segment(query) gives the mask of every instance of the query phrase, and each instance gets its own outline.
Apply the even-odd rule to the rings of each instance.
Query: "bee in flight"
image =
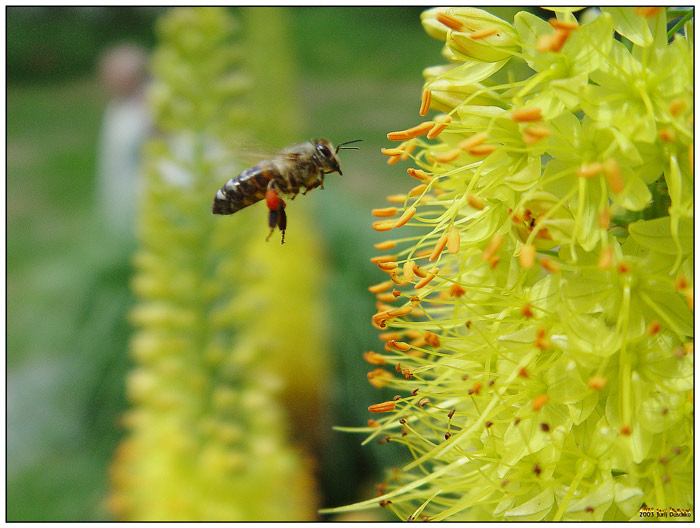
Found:
[[[265,198],[269,210],[268,221],[271,230],[266,240],[270,238],[276,226],[281,230],[283,245],[287,222],[285,210],[286,204],[279,194],[287,195],[293,200],[300,191],[304,195],[309,191],[320,186],[322,190],[325,174],[336,172],[342,175],[337,154],[342,149],[358,149],[358,147],[343,146],[361,141],[360,139],[340,143],[334,148],[331,142],[323,137],[311,141],[285,148],[273,159],[261,162],[227,181],[216,193],[212,208],[212,213],[226,215],[232,214]]]

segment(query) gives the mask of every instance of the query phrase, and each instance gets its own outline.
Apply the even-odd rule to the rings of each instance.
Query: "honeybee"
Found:
[[[212,209],[213,214],[230,215],[265,198],[269,210],[268,223],[271,230],[266,239],[268,241],[277,226],[281,232],[283,245],[287,223],[285,210],[286,204],[280,193],[293,199],[303,190],[302,195],[317,187],[323,189],[324,175],[335,172],[342,174],[337,153],[342,149],[358,149],[358,147],[343,146],[361,141],[360,139],[339,143],[335,149],[328,139],[320,138],[286,148],[271,160],[261,162],[230,179],[215,194]]]

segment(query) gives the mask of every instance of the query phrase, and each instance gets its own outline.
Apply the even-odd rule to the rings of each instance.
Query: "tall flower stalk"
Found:
[[[153,57],[154,82],[151,94],[158,134],[147,146],[146,177],[133,288],[140,300],[130,317],[137,330],[131,346],[136,365],[127,382],[132,406],[124,420],[129,432],[118,451],[112,470],[113,491],[108,504],[121,520],[312,520],[316,517],[314,482],[306,456],[290,444],[290,428],[280,394],[296,395],[285,357],[298,351],[296,361],[309,362],[306,347],[322,347],[315,323],[319,308],[313,298],[294,295],[288,284],[314,291],[318,261],[297,260],[319,252],[311,237],[295,237],[282,253],[278,245],[264,242],[267,229],[264,210],[252,221],[240,214],[222,218],[210,214],[213,195],[223,182],[244,169],[234,145],[247,142],[267,108],[249,104],[255,78],[246,72],[245,46],[232,42],[236,21],[222,8],[176,8],[166,13],[157,26],[160,43]],[[303,214],[295,210],[295,232],[303,233]],[[268,45],[275,43],[278,33],[267,31]],[[310,372],[322,365],[316,356]],[[319,392],[308,390],[308,401]]]
[[[437,113],[413,127],[387,134],[396,145],[383,150],[391,164],[409,161],[408,175],[418,182],[404,194],[388,196],[389,207],[374,210],[374,229],[391,237],[375,246],[383,253],[372,259],[387,276],[369,289],[378,297],[372,324],[382,331],[384,350],[366,352],[372,385],[396,389],[395,399],[371,405],[367,439],[402,444],[415,460],[391,472],[374,499],[333,511],[381,506],[408,520],[637,520],[651,509],[688,515],[693,504],[693,24],[685,23],[667,34],[667,11],[662,8],[605,8],[574,18],[573,9],[557,9],[549,22],[521,11],[512,25],[478,8],[431,8],[421,15],[426,33],[445,42],[443,54],[451,64],[426,68],[419,114]]]

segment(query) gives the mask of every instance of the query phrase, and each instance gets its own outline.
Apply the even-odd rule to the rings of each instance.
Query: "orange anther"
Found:
[[[434,121],[425,121],[415,126],[405,130],[387,133],[387,139],[394,141],[405,141],[425,134],[432,129],[435,124]]]
[[[459,148],[463,150],[468,151],[473,148],[484,143],[489,137],[487,133],[483,132],[478,132],[467,138],[461,141],[458,145]]]
[[[456,283],[455,283],[449,288],[448,292],[450,296],[455,297],[460,297],[466,293],[466,290]]]
[[[661,6],[645,6],[641,7],[637,6],[639,7],[634,7],[634,12],[639,16],[647,18],[651,18],[657,14],[661,10]]]
[[[491,238],[489,242],[482,255],[482,260],[489,261],[495,254],[503,243],[504,239],[503,235],[499,233],[495,233]]]
[[[461,21],[445,13],[439,12],[436,17],[437,21],[441,23],[451,29],[458,31],[463,31],[464,27]]]
[[[413,197],[418,195],[422,193],[427,188],[427,184],[421,184],[414,187],[409,191],[408,195],[409,197]]]
[[[601,375],[593,375],[590,379],[589,377],[588,385],[591,389],[599,391],[603,389],[607,383],[607,379]]]
[[[429,181],[432,179],[430,175],[424,171],[419,169],[412,168],[408,168],[407,173],[412,177],[425,182],[425,181]]]
[[[658,320],[652,320],[647,327],[646,331],[649,336],[652,336],[656,334],[661,330],[661,326]]]
[[[396,247],[397,243],[396,241],[388,240],[390,241],[385,241],[377,243],[374,244],[375,249],[380,250],[387,250]]]
[[[414,264],[413,268],[414,274],[421,278],[425,278],[427,276],[427,272],[425,270]]]
[[[417,283],[416,282],[415,289],[417,290],[422,288],[428,284],[429,282],[433,280],[439,271],[439,269],[437,268],[433,268],[427,275],[426,277],[422,279]]]
[[[390,340],[387,345],[400,351],[407,351],[411,349],[411,346],[407,343],[406,342]]]
[[[435,154],[434,157],[436,161],[443,163],[448,163],[457,159],[461,155],[462,151],[459,149],[453,149],[444,153]]]
[[[490,28],[485,28],[481,30],[473,32],[469,35],[471,39],[476,40],[484,38],[498,33],[499,29],[496,27],[492,27]]]
[[[611,217],[611,211],[609,207],[605,206],[600,213],[598,219],[598,224],[600,228],[605,230],[609,229],[610,225]]]
[[[525,245],[520,248],[519,259],[520,265],[525,269],[531,269],[535,263],[536,257],[536,248],[531,245]]]
[[[381,148],[381,153],[386,155],[389,156],[399,156],[403,154],[403,150],[398,148]]]
[[[430,108],[431,100],[431,91],[424,88],[422,92],[421,99],[421,104],[419,112],[419,115],[423,116],[427,115]]]
[[[475,382],[474,382],[471,388],[468,392],[469,395],[474,394],[479,394],[482,387],[482,386],[481,382],[477,381]]]
[[[397,268],[398,264],[395,262],[381,262],[377,264],[380,269],[384,271],[389,271]]]
[[[414,268],[415,264],[411,261],[408,261],[404,264],[403,269],[403,275],[405,280],[408,281],[412,281],[414,278]]]
[[[686,106],[684,99],[676,98],[669,103],[669,110],[672,115],[676,117],[682,113]]]
[[[402,203],[406,200],[406,195],[404,194],[396,194],[392,195],[389,195],[385,198],[391,203]]]
[[[613,262],[613,256],[614,256],[612,247],[608,246],[602,250],[598,260],[598,268],[605,270],[610,268]]]
[[[667,142],[671,142],[675,140],[675,133],[673,129],[669,128],[661,128],[659,131],[659,137],[662,141]]]
[[[429,258],[429,261],[435,261],[446,246],[448,237],[447,235],[442,235],[438,240]]]
[[[604,171],[607,182],[611,189],[615,194],[619,194],[623,191],[625,186],[624,184],[619,166],[614,158],[609,158],[604,164]]]
[[[376,208],[371,211],[372,215],[376,217],[390,217],[395,215],[398,213],[398,209],[395,207],[388,207],[384,208]]]
[[[555,273],[559,271],[560,269],[558,265],[548,258],[543,258],[540,260],[540,264],[543,268],[551,273]]]
[[[450,229],[447,236],[447,244],[448,250],[450,254],[455,254],[459,252],[460,246],[460,231],[453,225]]]
[[[376,295],[378,301],[379,301],[383,303],[390,303],[395,301],[396,297],[391,293],[381,293]]]
[[[394,221],[390,220],[383,220],[379,221],[376,221],[372,223],[372,227],[374,230],[382,232],[382,231],[386,231],[391,230],[394,226]]]
[[[394,410],[396,405],[396,401],[388,401],[380,403],[371,405],[368,408],[369,411],[373,413],[379,413],[390,412]]]
[[[368,290],[372,293],[378,293],[389,290],[393,287],[393,285],[391,281],[386,281],[379,283],[369,287]]]
[[[485,156],[490,154],[495,151],[496,148],[495,145],[488,144],[479,145],[474,147],[468,150],[468,153],[473,156]]]
[[[623,435],[628,436],[631,434],[631,429],[629,425],[623,425],[620,429],[620,433]]]
[[[584,178],[589,179],[600,174],[603,170],[603,165],[598,162],[583,163],[576,171],[577,176]]]
[[[379,255],[381,256],[376,256],[371,258],[370,261],[371,262],[375,264],[386,262],[395,262],[396,260],[396,256],[394,255]]]
[[[408,305],[393,309],[389,311],[388,310],[388,315],[392,317],[396,317],[403,316],[409,314],[413,311],[413,306]]]
[[[555,18],[551,18],[547,21],[556,29],[571,31],[576,30],[580,27],[576,21],[567,21],[559,20]]]
[[[539,411],[548,401],[549,397],[547,394],[541,394],[532,399],[532,406],[535,411]]]
[[[424,338],[426,343],[431,346],[437,349],[440,345],[440,340],[438,335],[429,331],[426,331]]]
[[[467,203],[472,207],[475,209],[479,210],[483,210],[485,206],[485,203],[483,199],[470,194],[467,194]]]
[[[393,227],[397,228],[401,227],[407,223],[414,215],[416,211],[415,206],[410,206],[408,209],[407,208],[395,223]]]
[[[541,109],[538,107],[532,107],[530,108],[526,108],[516,109],[511,111],[511,119],[516,122],[531,122],[538,121],[542,119]]]
[[[524,317],[529,318],[535,317],[530,304],[531,303],[525,303],[521,308],[521,313]]]
[[[427,139],[433,139],[439,135],[447,126],[451,122],[451,118],[448,116],[446,116],[437,123],[427,132]]]

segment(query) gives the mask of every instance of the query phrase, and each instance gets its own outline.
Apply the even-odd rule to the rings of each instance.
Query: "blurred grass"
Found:
[[[27,81],[7,88],[7,313],[8,419],[7,520],[79,521],[107,519],[101,504],[106,494],[106,473],[121,432],[115,423],[125,406],[123,379],[128,368],[127,345],[129,329],[124,319],[130,300],[128,284],[130,247],[119,247],[102,235],[94,202],[95,153],[104,100],[92,76],[83,74],[52,84]],[[331,175],[324,190],[305,197],[315,207],[317,231],[306,233],[294,232],[294,203],[289,204],[290,236],[321,236],[326,242],[326,256],[333,269],[326,289],[336,370],[333,388],[334,425],[365,425],[367,417],[366,406],[385,397],[367,383],[362,351],[381,346],[369,322],[375,302],[365,288],[384,277],[368,259],[375,253],[371,245],[383,237],[371,230],[370,208],[384,205],[384,197],[404,187],[403,171],[387,165],[378,148],[387,144],[385,132],[412,125],[417,121],[422,68],[438,62],[439,44],[422,33],[418,8],[319,8],[303,7],[290,9],[294,34],[290,43],[299,59],[299,91],[302,101],[304,132],[299,141],[322,134],[335,142],[363,137],[362,150],[342,152],[343,176]],[[377,445],[360,447],[361,436],[334,433],[322,457],[321,480],[326,495],[323,506],[340,505],[368,495],[358,489],[381,475],[374,456]],[[261,210],[250,210],[251,221],[265,221]],[[383,458],[395,446],[381,446]]]

